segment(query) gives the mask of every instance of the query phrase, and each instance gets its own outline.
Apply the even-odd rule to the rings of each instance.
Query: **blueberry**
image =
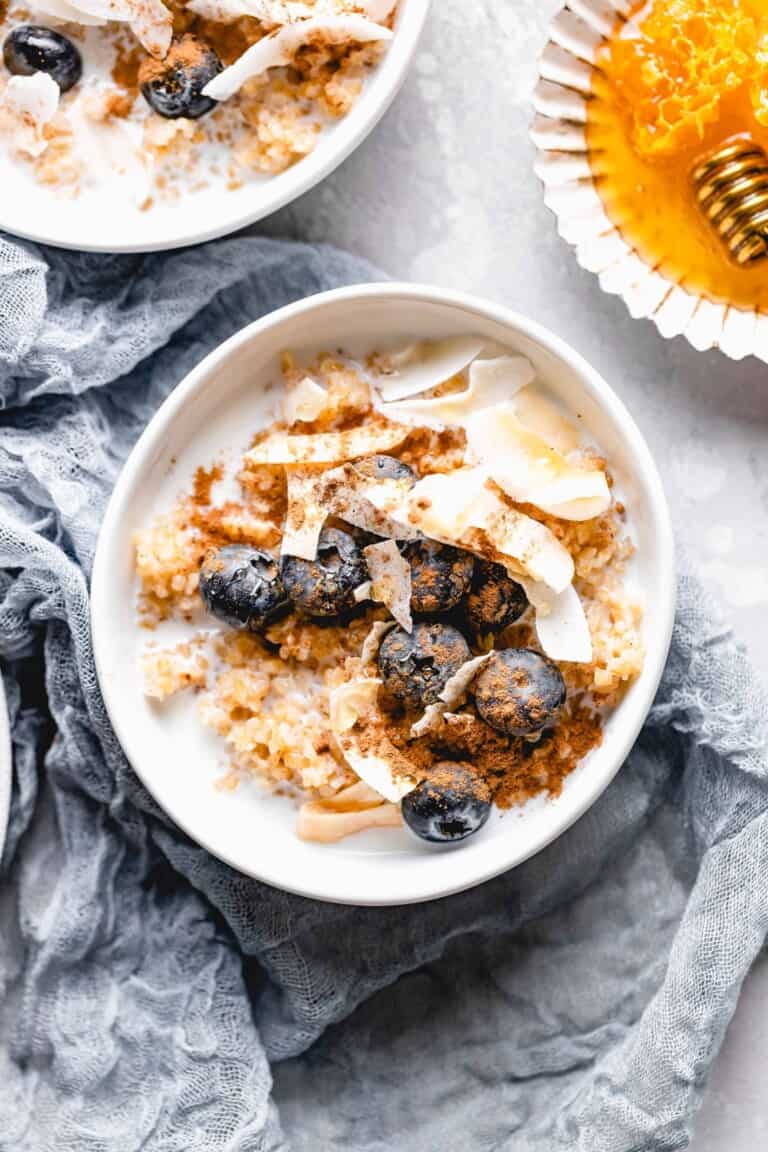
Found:
[[[483,669],[474,685],[475,700],[478,713],[490,726],[504,733],[523,736],[535,734],[554,723],[565,702],[566,686],[559,668],[554,662],[530,649],[507,649],[497,651]]]
[[[385,636],[379,649],[378,664],[386,693],[410,710],[418,710],[436,701],[446,683],[459,668],[471,658],[466,640],[456,628],[443,623],[417,623],[410,635],[402,628],[393,629]]]
[[[401,545],[401,553],[410,565],[412,584],[411,607],[414,613],[424,615],[450,611],[458,605],[469,587],[472,576],[474,563],[472,555],[456,548],[425,539],[406,542]]]
[[[293,557],[285,557],[282,564],[282,576],[285,587],[294,604],[310,616],[319,617],[331,617],[355,606],[354,590],[369,578],[362,550],[363,541],[358,541],[351,533],[335,528],[324,528],[320,536],[316,561],[309,561]]]
[[[14,75],[29,76],[36,72],[46,73],[56,82],[62,93],[69,91],[80,80],[82,73],[82,59],[79,51],[69,39],[60,33],[39,25],[22,25],[12,30],[3,44],[3,59],[8,70]]]
[[[468,624],[476,633],[491,633],[500,631],[520,618],[529,606],[524,589],[510,577],[502,565],[478,559],[475,564],[471,587],[465,602],[465,611]]]
[[[273,620],[289,603],[279,573],[278,564],[269,554],[251,547],[237,545],[224,547],[207,555],[201,568],[199,587],[204,604],[212,614],[234,628],[242,630],[259,631]]]
[[[491,810],[491,795],[487,784],[473,773],[469,766],[451,762],[436,764],[429,777],[402,800],[402,815],[408,827],[423,840],[438,843],[457,843],[466,839],[481,829],[488,820]]]
[[[414,485],[416,481],[416,475],[410,467],[393,457],[385,455],[376,455],[364,458],[356,462],[355,467],[359,472],[375,479],[398,480],[408,480]]]
[[[166,56],[162,61],[147,57],[138,71],[142,94],[154,111],[165,118],[174,119],[178,118],[197,119],[209,112],[215,107],[216,101],[202,94],[203,89],[222,69],[222,65],[214,50],[191,35],[185,35],[173,42]]]

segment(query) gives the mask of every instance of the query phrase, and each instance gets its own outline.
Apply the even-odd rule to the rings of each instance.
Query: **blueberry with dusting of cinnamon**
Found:
[[[510,735],[526,736],[536,734],[555,722],[566,700],[566,686],[559,668],[552,660],[530,649],[507,649],[495,652],[474,683],[475,702],[479,714],[493,728]]]
[[[398,627],[387,634],[381,644],[378,654],[378,667],[382,677],[386,693],[409,710],[420,710],[437,700],[446,683],[471,656],[466,640],[456,628],[443,623],[420,623],[415,625],[411,634]]]
[[[355,606],[354,591],[369,578],[362,549],[363,543],[350,533],[338,528],[325,528],[320,535],[316,559],[312,561],[286,556],[282,563],[282,578],[289,596],[296,606],[309,616],[322,618],[333,617]]]
[[[495,633],[501,631],[519,619],[528,608],[528,599],[522,586],[512,579],[502,565],[483,560],[476,560],[471,587],[465,602],[465,612],[467,621],[472,630],[479,634]]]
[[[459,604],[470,585],[474,564],[473,556],[468,552],[427,539],[407,542],[401,545],[401,553],[411,567],[412,590],[411,607],[414,613],[420,615],[431,615],[449,612]]]
[[[163,117],[171,119],[198,119],[216,107],[216,101],[203,95],[203,89],[222,69],[222,63],[212,48],[192,35],[185,35],[173,42],[164,60],[148,57],[142,62],[138,77],[142,93],[153,110]]]
[[[356,470],[369,477],[379,480],[408,480],[412,485],[416,483],[416,475],[408,465],[393,457],[379,454],[361,459],[355,463]]]
[[[288,605],[288,599],[280,576],[277,562],[267,553],[252,547],[233,545],[208,553],[200,570],[199,587],[201,597],[208,611],[231,627],[239,630],[260,631],[279,616]]]
[[[435,843],[459,843],[483,828],[490,815],[492,798],[488,784],[473,772],[471,766],[459,763],[440,762],[430,771],[429,777],[402,800],[402,812],[406,825],[421,839]]]

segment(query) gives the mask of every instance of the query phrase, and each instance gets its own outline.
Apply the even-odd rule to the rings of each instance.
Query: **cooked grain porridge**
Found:
[[[0,72],[0,140],[7,162],[22,166],[36,182],[69,199],[107,186],[116,198],[144,209],[206,187],[237,188],[253,179],[280,173],[313,151],[327,126],[348,114],[392,37],[398,0],[167,0],[37,0],[33,3],[0,4],[4,65]]]
[[[373,826],[406,826],[425,841],[457,843],[480,831],[493,808],[517,807],[538,794],[558,795],[568,775],[600,741],[603,723],[643,667],[642,608],[627,577],[633,546],[609,466],[542,386],[526,358],[464,336],[367,355],[365,359],[323,354],[299,364],[288,352],[282,357],[281,418],[258,432],[232,475],[220,461],[202,461],[191,488],[136,536],[140,618],[148,633],[143,655],[145,691],[159,709],[177,692],[197,693],[199,720],[220,737],[222,771],[212,786],[233,790],[252,777],[296,806],[299,837],[328,843]],[[161,630],[169,620],[183,620],[188,634],[180,644],[164,645]]]

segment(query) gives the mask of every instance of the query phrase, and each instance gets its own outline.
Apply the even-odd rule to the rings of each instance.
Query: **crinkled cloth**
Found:
[[[768,846],[764,703],[746,659],[690,574],[682,570],[674,645],[663,685],[643,735],[614,785],[578,824],[535,859],[479,889],[430,905],[382,911],[325,906],[278,892],[236,874],[185,838],[154,805],[129,768],[107,721],[98,691],[88,629],[88,574],[107,494],[143,424],[182,375],[222,338],[269,309],[316,290],[373,276],[369,267],[334,250],[240,238],[177,254],[130,258],[73,256],[2,242],[0,268],[0,651],[13,725],[15,770],[11,824],[4,856],[0,958],[0,1148],[5,1152],[283,1152],[464,1152],[468,1149],[612,1152],[681,1148],[745,974],[768,929]]]

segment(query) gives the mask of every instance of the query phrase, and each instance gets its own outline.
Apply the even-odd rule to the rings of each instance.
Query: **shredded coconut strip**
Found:
[[[392,39],[392,32],[387,28],[374,22],[359,14],[315,17],[284,26],[254,44],[233,64],[214,77],[203,89],[203,94],[217,101],[223,101],[233,96],[245,82],[262,74],[272,68],[289,65],[298,49],[311,42],[331,44],[362,43]]]

